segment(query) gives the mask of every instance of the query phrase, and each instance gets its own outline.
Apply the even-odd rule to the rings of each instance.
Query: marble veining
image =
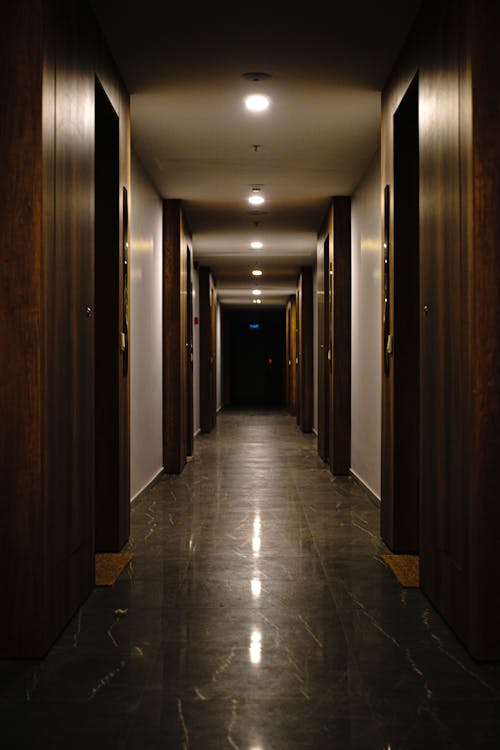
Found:
[[[279,411],[222,411],[213,434],[196,437],[194,456],[181,475],[165,475],[133,504],[131,538],[127,547],[135,556],[112,588],[96,588],[43,661],[0,661],[0,715],[3,747],[33,750],[101,750],[300,750],[423,750],[497,750],[500,746],[500,664],[476,664],[419,589],[402,589],[381,557],[387,551],[379,535],[379,510],[358,482],[348,477],[333,477],[317,453],[315,436],[300,433],[293,418]]]

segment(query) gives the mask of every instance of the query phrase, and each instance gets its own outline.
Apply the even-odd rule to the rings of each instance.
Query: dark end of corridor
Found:
[[[269,308],[261,311],[256,304],[254,309],[237,310],[233,309],[224,310],[223,325],[227,344],[224,355],[225,357],[224,370],[226,377],[225,397],[226,405],[243,408],[247,407],[280,408],[285,404],[285,310]]]

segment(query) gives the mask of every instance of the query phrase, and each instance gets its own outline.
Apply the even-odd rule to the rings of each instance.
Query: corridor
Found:
[[[401,588],[380,557],[386,551],[379,537],[379,511],[353,478],[333,476],[317,456],[315,436],[300,433],[293,418],[283,412],[221,411],[215,431],[195,439],[195,455],[181,475],[165,475],[132,506],[131,562],[114,587],[96,588],[44,661],[0,661],[0,716],[3,748],[91,749],[240,750],[345,750],[498,749],[500,734],[500,664],[475,664],[419,590]]]

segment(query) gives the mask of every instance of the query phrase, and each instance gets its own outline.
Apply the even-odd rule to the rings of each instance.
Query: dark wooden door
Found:
[[[128,482],[122,480],[122,475],[128,475],[128,466],[123,465],[122,441],[127,441],[127,431],[121,421],[121,389],[125,389],[128,376],[128,312],[127,308],[128,230],[128,201],[127,192],[120,193],[119,178],[119,118],[99,82],[95,84],[95,304],[94,315],[95,361],[95,530],[97,551],[118,551],[129,537],[129,503]],[[120,250],[120,201],[122,197],[122,246]]]
[[[291,297],[287,303],[286,314],[286,406],[287,410],[291,415],[295,416],[296,412],[296,297]]]
[[[385,234],[386,256],[384,264],[385,289],[384,378],[383,396],[382,487],[381,529],[384,540],[394,552],[416,553],[419,547],[419,454],[420,422],[419,411],[420,389],[419,278],[419,144],[418,121],[418,80],[414,79],[394,115],[394,137],[393,168],[394,172],[393,205],[393,242],[391,247],[389,189],[385,194]]]
[[[318,246],[318,266],[317,289],[318,323],[318,453],[325,462],[329,461],[330,447],[330,403],[331,377],[331,325],[332,319],[330,301],[330,244],[329,233],[325,238],[324,233],[320,235]]]
[[[186,430],[186,448],[188,456],[192,456],[194,448],[193,429],[194,420],[193,419],[193,326],[192,273],[192,255],[191,250],[188,246],[187,251],[187,278],[186,282],[187,292],[186,305],[187,303],[186,320],[186,378],[187,400],[186,417],[187,421]]]
[[[297,352],[298,366],[297,389],[297,422],[302,431],[306,433],[313,431],[313,307],[312,284],[312,270],[311,266],[304,266],[301,271],[298,284],[297,305]]]

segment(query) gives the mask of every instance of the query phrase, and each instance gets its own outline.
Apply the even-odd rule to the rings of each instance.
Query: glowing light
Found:
[[[252,205],[262,205],[265,201],[264,197],[259,195],[252,195],[248,197],[248,202]]]
[[[261,545],[261,536],[260,538],[261,527],[260,514],[256,513],[254,520],[253,526],[254,534],[252,541],[252,546],[254,557],[258,557],[260,551]]]
[[[259,299],[254,299],[253,302],[255,304],[261,304],[262,301]]]
[[[254,269],[252,272],[252,275],[255,276],[262,276],[263,273],[262,270],[258,269]]]
[[[260,289],[253,289],[252,292],[253,295],[256,296],[260,296],[262,293]]]
[[[253,241],[250,243],[250,247],[253,249],[259,249],[263,248],[263,243],[260,241]]]
[[[252,664],[258,664],[261,662],[262,646],[262,636],[260,631],[253,631],[251,635],[250,645],[249,649],[250,655],[250,660]]]
[[[256,598],[260,597],[261,591],[261,583],[260,579],[256,578],[255,578],[251,580],[251,589],[252,595]]]
[[[266,96],[262,94],[253,94],[245,98],[245,105],[247,109],[253,112],[261,112],[267,110],[270,104],[270,99]]]

